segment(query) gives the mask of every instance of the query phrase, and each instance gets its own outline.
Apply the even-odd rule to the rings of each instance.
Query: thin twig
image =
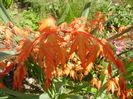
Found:
[[[122,52],[116,56],[121,56],[121,55],[133,50],[133,48],[131,48],[127,50],[123,52]]]
[[[121,32],[121,33],[115,35],[107,39],[107,41],[110,41],[115,39],[116,38],[117,38],[126,33],[133,29],[133,25],[127,29],[126,30]]]

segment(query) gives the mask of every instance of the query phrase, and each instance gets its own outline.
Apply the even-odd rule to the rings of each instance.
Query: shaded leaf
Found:
[[[3,5],[1,1],[1,0],[0,1],[0,15],[1,19],[5,22],[4,23],[10,22],[8,21],[13,21],[11,19],[6,11],[6,10]]]
[[[83,83],[82,86],[78,86],[73,90],[69,93],[74,93],[78,92],[82,90],[82,88],[88,87],[90,83]]]
[[[6,51],[0,51],[0,61],[8,58],[12,56],[17,55],[17,52],[13,51],[8,51],[10,50]]]

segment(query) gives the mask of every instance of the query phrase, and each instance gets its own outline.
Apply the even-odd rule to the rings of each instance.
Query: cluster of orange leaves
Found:
[[[89,23],[84,17],[72,20],[74,21],[69,24],[65,23],[63,23],[57,27],[56,22],[56,20],[52,17],[47,18],[40,21],[40,27],[38,28],[38,32],[34,33],[34,39],[29,37],[28,35],[32,33],[33,34],[31,30],[29,29],[20,30],[20,29],[10,23],[10,26],[0,27],[0,32],[4,32],[6,36],[5,42],[9,45],[12,44],[12,39],[10,38],[14,35],[20,35],[21,37],[17,46],[17,52],[19,52],[19,55],[15,56],[15,61],[10,63],[8,67],[4,62],[4,68],[0,65],[3,69],[3,71],[0,75],[1,77],[13,67],[13,65],[17,63],[17,68],[15,72],[14,73],[13,84],[13,88],[14,88],[18,87],[19,91],[20,91],[22,83],[23,80],[25,75],[27,75],[27,69],[25,65],[25,61],[28,61],[28,57],[31,56],[33,57],[35,62],[37,62],[39,67],[44,69],[44,74],[46,75],[45,82],[45,88],[47,89],[50,87],[51,81],[54,76],[59,77],[63,75],[70,75],[74,80],[78,79],[80,80],[92,70],[93,70],[94,66],[95,63],[98,56],[102,56],[109,64],[107,73],[110,77],[105,87],[107,87],[107,92],[112,91],[112,95],[116,90],[119,97],[121,96],[124,99],[127,97],[127,91],[124,78],[121,74],[119,78],[112,78],[111,69],[111,63],[112,63],[118,68],[120,75],[122,71],[123,72],[126,73],[126,71],[124,67],[124,63],[114,54],[109,42],[103,39],[99,38],[97,38],[90,33],[94,29],[94,25],[95,27],[99,26],[99,30],[98,32],[102,30],[102,25],[105,20],[105,16],[102,16],[99,12],[95,14],[95,18]],[[98,78],[93,78],[91,81],[92,86],[95,86],[100,90],[102,83]],[[104,68],[100,65],[96,67],[103,69]],[[9,29],[4,29],[8,27],[12,27]],[[4,87],[1,84],[0,82],[0,87]],[[3,60],[1,63],[2,64]]]

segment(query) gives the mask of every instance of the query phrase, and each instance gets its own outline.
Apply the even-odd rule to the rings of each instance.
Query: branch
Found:
[[[121,32],[121,33],[115,35],[107,39],[107,41],[110,41],[115,39],[116,38],[117,38],[126,33],[133,29],[133,25],[127,29],[126,30]]]
[[[127,50],[123,52],[122,52],[116,56],[121,56],[121,55],[133,50],[133,48],[131,48]]]

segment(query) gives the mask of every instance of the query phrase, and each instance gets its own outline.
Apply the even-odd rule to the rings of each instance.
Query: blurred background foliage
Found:
[[[39,20],[42,19],[43,19],[49,16],[53,16],[57,21],[61,21],[59,23],[64,21],[69,23],[70,22],[75,18],[76,18],[80,17],[84,9],[85,3],[86,5],[89,1],[91,6],[90,7],[89,14],[87,19],[90,20],[96,12],[101,11],[102,13],[106,13],[110,15],[120,14],[119,15],[118,17],[117,17],[108,24],[111,24],[115,26],[115,27],[119,27],[123,25],[129,26],[130,25],[133,23],[133,0],[1,0],[8,13],[16,24],[20,27],[29,27],[35,30],[37,29]]]

